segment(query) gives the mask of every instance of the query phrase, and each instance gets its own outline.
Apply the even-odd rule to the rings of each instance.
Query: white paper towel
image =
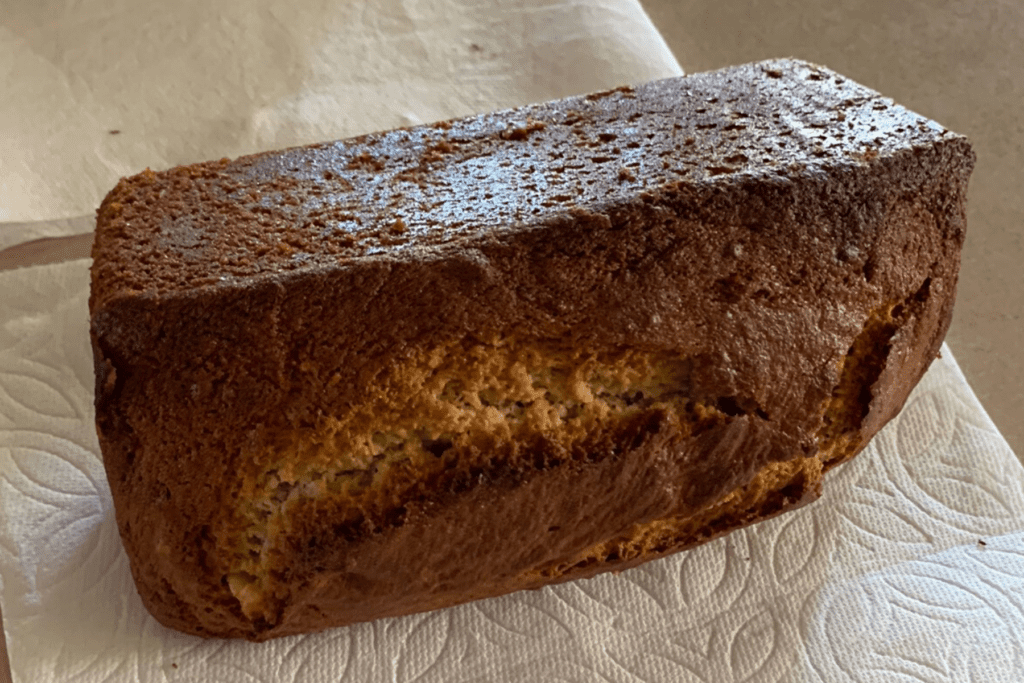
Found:
[[[87,263],[79,262],[0,273],[0,596],[15,681],[55,681],[735,681],[1012,680],[1024,667],[1024,473],[972,394],[949,354],[934,365],[902,414],[855,461],[831,474],[819,503],[681,555],[623,573],[430,613],[258,644],[202,640],[167,631],[148,616],[135,593],[117,533],[93,428],[91,356],[87,336]],[[503,2],[436,0],[343,3],[267,0],[240,5],[198,1],[160,4],[110,0],[103,2],[12,2],[0,14],[0,146],[0,220],[31,220],[89,213],[121,174],[461,115],[670,75],[680,70],[634,0]]]
[[[92,371],[87,322],[87,260],[0,274],[0,410],[0,565],[4,617],[14,675],[18,681],[500,681],[1010,681],[1024,669],[1024,472],[974,397],[946,348],[900,414],[855,460],[828,475],[823,498],[812,505],[690,551],[625,572],[405,618],[397,618],[259,644],[203,640],[166,630],[147,614],[134,590],[118,535],[92,423]]]

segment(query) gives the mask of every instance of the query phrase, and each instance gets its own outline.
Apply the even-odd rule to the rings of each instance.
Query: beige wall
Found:
[[[1017,0],[861,0],[857,2],[814,2],[795,0],[640,0],[687,73],[766,58],[793,56],[824,64],[971,138],[979,158],[969,193],[968,234],[953,325],[947,340],[971,385],[1018,457],[1024,458],[1024,226],[1024,3]]]

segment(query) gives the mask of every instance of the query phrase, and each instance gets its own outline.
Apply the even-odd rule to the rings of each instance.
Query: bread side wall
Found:
[[[377,616],[419,605],[425,608],[531,585],[549,567],[569,567],[592,548],[636,536],[635,526],[692,513],[693,506],[724,498],[772,464],[815,457],[824,439],[849,458],[896,411],[937,350],[949,320],[962,227],[966,174],[941,171],[958,150],[947,147],[884,164],[846,169],[838,177],[729,184],[724,191],[671,186],[629,205],[582,210],[559,217],[545,228],[428,254],[419,260],[370,259],[351,266],[256,280],[244,287],[210,287],[167,298],[138,295],[108,300],[92,319],[97,362],[97,422],[119,523],[141,595],[161,621],[193,633],[259,638]],[[305,496],[274,544],[296,562],[270,586],[270,610],[245,610],[244,587],[230,585],[239,547],[247,545],[249,488],[280,466],[281,436],[301,438],[372,403],[374,391],[386,387],[429,348],[496,348],[512,339],[544,350],[555,340],[581,358],[611,357],[625,349],[688,366],[679,408],[649,405],[607,433],[621,448],[590,468],[567,457],[561,467],[544,467],[545,449],[525,447],[507,456],[512,468],[486,470],[491,454],[470,448],[450,476],[461,484],[420,495],[411,505],[419,522],[398,524],[394,510],[411,507],[384,480],[378,518],[350,524],[330,497]],[[507,572],[497,584],[482,573],[458,574],[466,556],[434,549],[437,564],[422,563],[413,535],[473,550],[478,566]],[[491,549],[476,533],[502,525],[535,544],[511,563],[507,544]],[[420,574],[372,583],[355,567],[381,562],[395,567],[416,565]],[[487,499],[489,505],[458,538],[462,501]],[[695,436],[685,405],[701,404],[715,425]],[[535,515],[522,525],[514,510],[558,499],[551,516]],[[617,506],[615,519],[578,513],[623,498],[648,502]],[[652,556],[689,541],[670,534],[635,557]],[[634,560],[608,551],[588,565],[594,572]],[[308,447],[289,463],[300,470],[323,452]],[[829,410],[845,424],[833,434],[822,432]],[[607,449],[599,429],[578,443]],[[700,479],[704,488],[685,496],[685,481]],[[870,329],[863,352],[855,340]],[[452,572],[444,591],[436,578]]]

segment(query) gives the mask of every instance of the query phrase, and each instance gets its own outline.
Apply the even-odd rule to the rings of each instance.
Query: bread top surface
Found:
[[[342,268],[377,259],[430,261],[485,240],[500,239],[572,217],[575,212],[601,213],[611,219],[634,203],[665,193],[714,193],[716,189],[752,183],[785,184],[797,177],[818,177],[961,137],[830,70],[795,60],[773,60],[451,121],[227,160],[214,161],[124,178],[99,207],[94,257],[93,311],[114,296],[160,295],[206,287],[239,287],[253,277]]]

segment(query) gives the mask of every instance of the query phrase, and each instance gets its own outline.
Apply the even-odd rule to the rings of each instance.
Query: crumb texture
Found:
[[[521,470],[525,466],[540,469],[560,468],[565,463],[585,464],[609,456],[593,445],[642,417],[668,412],[680,427],[680,437],[689,437],[745,414],[734,396],[695,400],[692,388],[693,361],[667,353],[653,354],[629,350],[593,355],[569,348],[538,348],[511,341],[487,345],[455,345],[432,349],[400,367],[368,391],[366,400],[304,429],[276,432],[265,451],[254,455],[252,471],[243,471],[239,515],[249,524],[228,579],[247,616],[267,616],[275,578],[291,561],[286,531],[292,508],[327,498],[345,502],[334,516],[335,525],[380,527],[395,522],[395,501],[415,501],[426,482],[449,482],[466,471]],[[757,408],[757,419],[768,419],[763,411]]]

